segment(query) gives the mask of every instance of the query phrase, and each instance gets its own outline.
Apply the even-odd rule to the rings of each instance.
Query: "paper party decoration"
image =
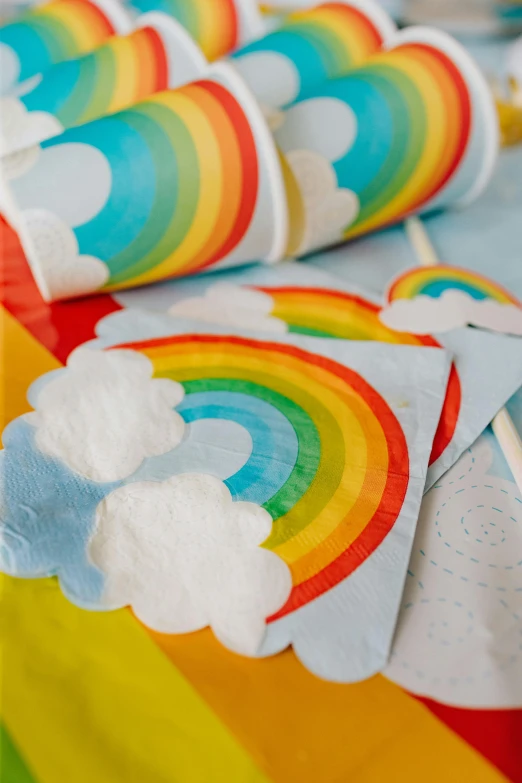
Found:
[[[427,332],[443,332],[469,324],[500,332],[522,335],[522,304],[505,289],[494,281],[470,270],[442,265],[408,270],[392,282],[386,294],[387,305],[380,314],[380,320],[390,328],[420,334]]]
[[[254,41],[232,55],[233,61],[261,103],[270,108],[279,108],[305,95],[308,89],[316,87],[327,79],[339,76],[358,65],[381,48],[383,42],[395,32],[395,25],[379,4],[373,0],[337,0],[333,2],[324,2],[307,9],[296,11],[286,17],[282,27],[264,37]]]
[[[276,141],[284,154],[301,196],[301,212],[293,206],[294,220],[304,226],[288,253],[299,254],[368,232],[402,219],[409,214],[468,203],[480,193],[490,179],[498,149],[498,121],[491,93],[479,69],[462,47],[447,34],[426,28],[410,28],[397,34],[383,52],[369,59],[365,65],[342,78],[330,81],[311,91],[285,113],[284,120],[275,133]]]
[[[454,360],[441,417],[433,443],[426,485],[428,489],[460,456],[476,439],[522,382],[522,341],[515,338],[491,334],[474,329],[462,328],[449,333],[417,336],[384,328],[379,316],[383,302],[365,291],[306,264],[286,262],[275,267],[257,267],[178,281],[154,287],[116,293],[119,306],[132,309],[144,309],[168,314],[174,318],[185,318],[277,334],[292,333],[349,340],[375,340],[391,343],[442,346],[453,354]]]
[[[116,0],[51,0],[51,2],[34,7],[16,20],[0,28],[0,94],[5,94],[16,86],[43,72],[51,65],[93,50],[114,34],[126,34],[131,28],[130,18]]]
[[[143,621],[163,632],[185,632],[209,624],[228,646],[246,654],[270,655],[292,643],[307,666],[328,679],[352,680],[368,676],[385,665],[433,440],[442,404],[452,357],[437,348],[359,343],[283,334],[266,337],[139,311],[124,311],[100,323],[101,340],[74,351],[66,368],[39,379],[29,394],[35,413],[14,422],[4,434],[3,479],[6,491],[2,568],[12,574],[34,576],[53,570],[69,598],[83,607],[106,610],[129,604]],[[173,518],[184,524],[181,544],[190,533],[191,555],[181,562],[170,549],[168,529]],[[107,430],[143,460],[137,470],[116,458],[108,459]],[[246,557],[234,560],[236,572],[228,574],[229,559],[221,535],[227,533],[248,549]],[[65,536],[49,536],[47,510],[51,500]],[[154,422],[140,410],[153,396],[162,395]],[[284,595],[284,563],[292,576],[292,590],[285,604]],[[104,483],[92,479],[115,469],[122,478]],[[30,517],[17,513],[22,485]],[[207,515],[215,514],[215,532],[205,529]],[[136,428],[126,425],[132,408],[137,411]],[[33,465],[21,483],[19,465]],[[264,545],[253,562],[251,544]],[[227,591],[230,579],[246,588]],[[177,416],[182,418],[185,428],[180,442]],[[202,581],[200,564],[212,567]],[[256,586],[257,602],[245,601]],[[204,584],[219,574],[210,591]],[[161,431],[153,437],[149,428],[152,424]],[[169,431],[178,445],[168,445]],[[273,582],[281,585],[274,598]]]
[[[387,676],[408,690],[455,706],[473,708],[518,708],[522,706],[522,598],[520,532],[522,520],[522,497],[500,456],[491,433],[487,432],[474,444],[451,470],[427,494],[422,504],[391,661],[385,672]]]
[[[63,298],[102,289],[113,290],[200,271],[219,265],[236,265],[259,259],[276,260],[283,254],[286,241],[286,203],[278,156],[262,114],[240,77],[230,65],[218,64],[205,79],[175,90],[159,93],[125,111],[70,130],[36,148],[3,159],[4,169],[10,178],[5,211],[19,234],[45,299]]]
[[[121,110],[159,91],[180,86],[201,76],[207,68],[207,61],[189,34],[174,20],[163,14],[151,12],[142,16],[135,30],[126,36],[113,36],[102,46],[87,55],[56,64],[47,70],[35,86],[19,98],[11,97],[0,99],[0,112],[2,119],[0,130],[0,150],[4,155],[41,142],[69,128]]]
[[[247,41],[258,37],[264,33],[264,24],[256,0],[130,0],[127,7],[136,15],[153,11],[160,11],[174,18],[185,27],[201,48],[207,58],[212,61],[220,58]]]

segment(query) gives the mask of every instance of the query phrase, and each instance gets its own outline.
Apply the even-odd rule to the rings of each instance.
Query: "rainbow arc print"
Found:
[[[442,347],[436,339],[428,335],[415,335],[391,330],[382,323],[379,318],[380,307],[359,295],[327,288],[292,286],[264,287],[255,285],[256,289],[264,292],[270,296],[273,302],[272,316],[280,319],[288,325],[289,332],[319,337],[331,337],[350,340],[369,340],[397,344],[436,347]],[[453,364],[450,374],[445,400],[430,457],[430,466],[440,457],[452,440],[458,421],[462,398],[461,385],[457,370]]]
[[[206,57],[212,61],[224,56],[238,46],[240,33],[240,22],[235,0],[132,0],[132,5],[138,12],[161,11],[176,19],[191,35],[201,48]]]
[[[232,56],[239,59],[254,53],[269,52],[284,56],[292,62],[299,75],[299,91],[293,99],[300,98],[307,89],[322,84],[325,80],[343,75],[351,68],[361,64],[365,59],[379,50],[383,43],[383,29],[372,18],[371,14],[360,9],[357,4],[352,5],[341,2],[324,2],[311,9],[294,12],[285,17],[283,27],[241,48]]]
[[[467,294],[472,298],[478,300],[490,299],[501,304],[511,304],[522,308],[520,301],[506,289],[493,280],[471,270],[447,265],[440,264],[429,268],[415,268],[407,271],[393,281],[386,294],[387,301],[391,302],[398,299],[413,299],[420,295],[438,298],[447,290],[457,290]]]
[[[264,545],[285,560],[291,569],[294,587],[288,602],[271,621],[298,609],[345,579],[379,546],[394,524],[402,508],[409,481],[409,461],[407,443],[399,423],[383,398],[357,373],[332,360],[286,344],[223,336],[188,334],[114,346],[141,352],[153,363],[155,377],[172,379],[184,385],[186,396],[177,409],[187,423],[208,418],[228,419],[244,427],[250,433],[253,449],[245,465],[225,482],[235,499],[261,504],[274,519],[273,532]]]
[[[304,119],[307,109],[315,111],[315,98],[327,99],[332,105],[338,102],[353,116],[354,139],[339,158],[331,160],[339,187],[351,190],[358,200],[359,209],[354,221],[344,230],[344,237],[353,237],[392,223],[425,208],[458,178],[459,171],[471,142],[473,109],[471,88],[464,74],[443,47],[421,42],[406,42],[376,54],[363,65],[341,78],[327,82],[305,96],[301,109]],[[469,189],[469,183],[465,177],[460,190]],[[292,149],[298,149],[301,142],[294,140]],[[467,190],[457,195],[463,199],[467,194]],[[482,164],[477,159],[477,171]]]
[[[92,219],[74,229],[81,253],[96,257],[106,264],[110,274],[107,289],[127,287],[204,270],[232,253],[249,229],[257,205],[259,182],[258,150],[248,118],[235,96],[225,87],[215,81],[201,80],[176,90],[159,93],[125,111],[73,129],[43,144],[44,148],[70,142],[85,143],[97,149],[105,156],[111,171],[111,190],[106,202]]]
[[[0,28],[0,43],[12,49],[18,57],[20,68],[18,79],[21,82],[44,71],[51,65],[88,52],[105,42],[111,36],[119,32],[101,7],[89,0],[54,0],[31,10],[14,22]]]
[[[20,99],[29,111],[46,111],[54,115],[65,128],[80,124],[120,110],[169,87],[169,67],[165,45],[161,36],[153,27],[143,27],[126,36],[114,36],[102,46],[81,58],[72,59],[58,64],[48,71],[34,89]]]

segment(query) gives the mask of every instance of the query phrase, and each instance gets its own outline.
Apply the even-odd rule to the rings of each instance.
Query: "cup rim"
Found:
[[[209,66],[209,62],[198,44],[186,29],[175,19],[160,11],[150,11],[141,15],[136,19],[133,27],[133,31],[149,27],[153,28],[161,37],[167,49],[176,49],[181,50],[186,54],[198,71],[201,77],[205,74]]]
[[[124,35],[132,31],[133,27],[132,18],[123,5],[115,0],[90,0],[88,1],[100,9],[105,15],[114,28],[116,35]]]
[[[241,46],[263,35],[266,31],[266,25],[256,0],[234,0],[237,15],[239,24],[239,38],[236,46]]]

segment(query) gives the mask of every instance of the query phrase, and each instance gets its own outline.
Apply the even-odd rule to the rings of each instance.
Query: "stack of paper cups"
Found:
[[[0,154],[7,154],[50,138],[64,130],[125,108],[159,91],[180,86],[202,76],[207,67],[207,62],[200,49],[183,27],[165,14],[151,12],[140,17],[136,30],[126,36],[113,36],[105,44],[89,54],[57,64],[46,71],[35,87],[19,98],[11,97],[0,99]]]
[[[297,100],[326,80],[338,77],[364,62],[367,58],[380,50],[382,46],[396,31],[395,24],[375,0],[335,0],[322,3],[306,10],[295,12],[287,16],[284,25],[279,29],[232,54],[234,63],[262,105],[271,109],[283,107]]]
[[[134,15],[155,11],[160,11],[172,17],[185,27],[198,44],[210,62],[226,55],[239,46],[262,35],[266,29],[256,0],[128,0],[128,8]]]
[[[499,145],[498,122],[492,95],[478,67],[461,46],[447,34],[427,28],[410,28],[397,34],[394,41],[388,48],[345,77],[325,83],[287,111],[274,135],[287,164],[287,177],[294,180],[289,190],[290,210],[293,222],[289,254],[301,255],[404,219],[407,215],[467,203],[479,195],[491,177]]]
[[[277,150],[258,105],[233,67],[220,63],[209,70],[207,78],[175,90],[157,94],[127,110],[72,129],[51,140],[3,159],[3,190],[0,198],[6,216],[17,231],[43,296],[49,300],[138,285],[182,275],[259,260],[274,261],[283,257],[287,241],[286,197]]]
[[[54,0],[36,7],[27,12],[17,20],[0,28],[0,94],[7,94],[32,77],[36,77],[54,64],[91,51],[101,45],[106,39],[115,34],[126,34],[131,28],[130,17],[117,0]]]

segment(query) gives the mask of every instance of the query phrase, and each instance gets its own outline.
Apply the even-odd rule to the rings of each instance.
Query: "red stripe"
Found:
[[[481,710],[463,709],[441,704],[423,697],[416,697],[439,719],[493,764],[514,783],[522,783],[522,710]]]
[[[147,42],[150,46],[153,52],[153,60],[155,67],[155,79],[153,92],[157,92],[169,88],[169,65],[164,41],[157,31],[157,30],[151,27],[146,27],[142,29],[146,36]]]
[[[198,86],[207,90],[224,108],[235,130],[242,163],[242,181],[243,193],[234,226],[224,242],[198,269],[204,269],[216,263],[227,256],[243,238],[250,225],[257,202],[259,183],[259,168],[256,144],[249,122],[242,108],[234,96],[226,89],[217,83],[205,80],[196,82]]]
[[[460,99],[461,109],[461,116],[457,118],[450,118],[456,125],[459,134],[458,141],[453,157],[443,175],[435,181],[431,187],[416,203],[413,207],[415,211],[432,198],[446,185],[461,163],[470,139],[472,122],[472,106],[468,86],[461,72],[454,62],[443,52],[426,44],[416,43],[414,44],[406,44],[399,49],[410,50],[420,49],[439,61],[450,74]]]
[[[95,337],[95,326],[100,319],[122,308],[112,297],[106,294],[98,295],[79,300],[46,304],[42,298],[34,281],[15,232],[0,217],[0,247],[2,251],[2,259],[0,283],[0,302],[29,332],[61,362],[65,363],[68,356],[77,346]]]
[[[84,6],[85,10],[83,13],[87,12],[89,14],[94,17],[98,17],[98,24],[105,27],[107,38],[116,34],[116,30],[109,18],[100,7],[90,2],[90,0],[74,0],[80,6]],[[82,13],[81,9],[78,13]]]

